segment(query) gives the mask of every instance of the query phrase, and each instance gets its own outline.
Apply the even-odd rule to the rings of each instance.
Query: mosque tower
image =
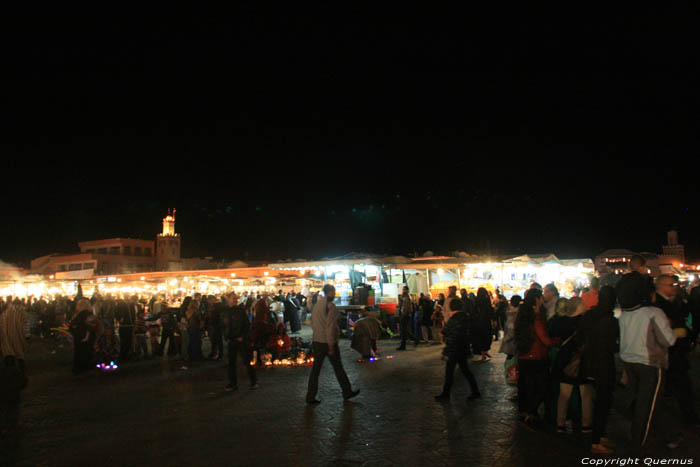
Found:
[[[163,230],[161,234],[158,234],[156,242],[156,271],[176,271],[182,269],[181,252],[181,240],[180,235],[175,232],[175,209],[169,209],[167,215],[163,220]]]

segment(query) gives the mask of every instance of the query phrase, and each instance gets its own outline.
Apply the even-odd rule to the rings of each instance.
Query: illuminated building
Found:
[[[181,240],[180,235],[175,232],[175,211],[173,208],[172,213],[169,209],[168,215],[163,219],[163,232],[157,236],[156,270],[161,271],[177,271],[183,269],[183,263],[181,257]]]

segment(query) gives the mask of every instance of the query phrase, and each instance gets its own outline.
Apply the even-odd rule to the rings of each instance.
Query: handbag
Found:
[[[584,350],[584,344],[577,344],[573,339],[577,333],[575,332],[561,344],[559,355],[559,366],[563,374],[567,377],[575,379],[580,378],[581,366],[581,361]]]

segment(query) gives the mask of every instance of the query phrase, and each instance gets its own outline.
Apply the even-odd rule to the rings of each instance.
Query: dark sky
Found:
[[[697,12],[680,10],[328,10],[294,9],[261,11],[244,9],[233,11],[134,9],[15,10],[3,14],[2,133],[3,176],[0,218],[0,259],[20,262],[49,252],[76,251],[78,241],[119,236],[154,238],[167,207],[176,207],[184,254],[273,259],[336,255],[354,251],[404,254],[424,250],[508,253],[553,252],[563,257],[590,257],[607,248],[659,251],[668,229],[677,229],[691,256],[700,256],[697,190],[699,101]]]

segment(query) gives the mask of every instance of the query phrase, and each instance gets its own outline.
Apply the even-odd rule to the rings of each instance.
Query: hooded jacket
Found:
[[[669,319],[660,308],[649,306],[643,306],[632,310],[623,310],[619,320],[620,330],[620,358],[626,363],[637,363],[664,369],[668,369],[668,348],[674,345],[676,341],[676,336],[671,328]]]
[[[445,346],[442,353],[447,356],[463,356],[469,354],[469,318],[466,313],[462,311],[454,313],[441,332],[445,338]]]

